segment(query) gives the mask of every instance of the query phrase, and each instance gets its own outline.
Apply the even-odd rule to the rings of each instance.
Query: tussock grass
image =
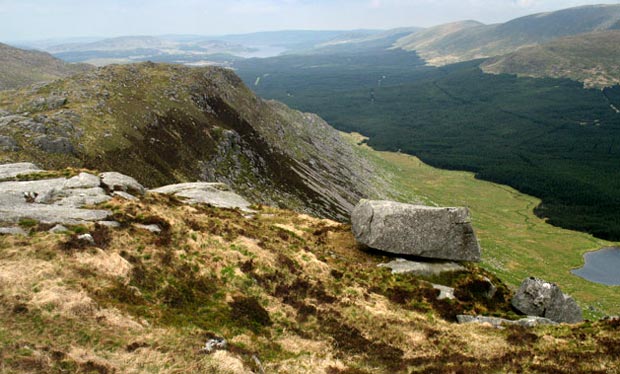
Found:
[[[204,206],[184,206],[174,199],[157,195],[148,195],[138,202],[116,200],[106,203],[123,226],[100,236],[107,239],[97,245],[64,250],[71,236],[37,231],[27,238],[0,237],[0,373],[30,372],[165,373],[198,372],[231,373],[257,372],[256,356],[269,373],[349,373],[559,372],[602,372],[618,364],[614,349],[619,342],[618,323],[600,322],[569,326],[497,330],[483,326],[453,325],[451,311],[514,316],[504,303],[509,294],[492,302],[479,297],[472,286],[480,276],[492,275],[474,266],[462,274],[436,280],[462,288],[465,301],[439,302],[428,282],[409,276],[396,276],[376,265],[388,258],[359,250],[347,225],[262,206],[252,218],[245,218],[241,212]],[[215,336],[227,338],[230,348],[209,355],[199,352],[206,340]],[[156,223],[163,229],[160,235],[133,228],[133,223]],[[85,228],[92,233],[102,229],[94,226]]]

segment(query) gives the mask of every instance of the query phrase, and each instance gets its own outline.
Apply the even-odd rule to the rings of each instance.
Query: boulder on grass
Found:
[[[542,317],[547,318],[553,321],[563,323],[577,323],[583,320],[582,310],[575,301],[569,296],[563,293],[557,285],[534,277],[531,277],[524,280],[512,300],[512,305],[521,312],[527,315]]]
[[[381,201],[361,200],[354,210],[351,218],[353,232],[358,242],[369,247],[383,251],[397,254],[418,256],[426,258],[446,260],[479,262],[481,258],[481,251],[469,218],[469,211],[465,208],[440,208],[406,204],[389,201]]]

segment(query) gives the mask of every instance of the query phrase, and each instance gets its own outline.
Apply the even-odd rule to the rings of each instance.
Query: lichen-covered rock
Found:
[[[481,251],[469,218],[469,214],[467,208],[439,208],[399,203],[391,201],[381,201],[361,200],[354,210],[351,218],[353,232],[358,242],[372,248],[392,253],[418,256],[427,258],[460,261],[481,261]]]
[[[101,174],[100,175],[102,184],[111,192],[116,191],[121,191],[143,195],[147,190],[138,182],[133,178],[123,174],[116,172],[106,172]]]
[[[563,293],[557,285],[534,277],[531,277],[524,280],[512,300],[512,305],[521,312],[528,315],[543,317],[550,319],[557,322],[573,323],[577,323],[583,320],[582,310],[574,300],[569,296]]]

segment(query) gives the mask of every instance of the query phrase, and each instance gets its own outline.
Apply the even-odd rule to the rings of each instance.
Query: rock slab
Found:
[[[501,318],[495,317],[479,316],[461,315],[457,315],[457,322],[460,324],[472,323],[483,324],[489,324],[494,327],[499,328],[503,327],[505,325],[516,325],[524,327],[533,327],[541,325],[553,325],[558,324],[550,319],[539,317],[533,316],[529,316],[525,318],[518,320],[509,320]]]
[[[385,201],[361,200],[354,210],[351,217],[353,232],[358,242],[372,248],[391,253],[416,256],[434,259],[480,262],[481,258],[481,251],[469,218],[469,211],[465,208],[439,208]]]
[[[402,259],[397,259],[388,263],[380,264],[377,266],[391,269],[392,274],[413,274],[417,276],[437,276],[447,272],[467,271],[465,267],[454,262],[425,262],[413,261]]]
[[[548,282],[537,278],[531,277],[524,280],[512,300],[512,306],[524,314],[547,318],[556,322],[565,323],[577,323],[583,321],[583,315],[581,309],[572,297],[564,294],[556,284]]]
[[[224,208],[238,208],[245,211],[251,211],[249,208],[251,204],[246,199],[232,191],[226,184],[219,183],[198,182],[194,183],[184,183],[165,186],[149,191],[154,193],[167,194],[185,198],[187,203],[194,204],[202,203],[211,205],[215,207]]]

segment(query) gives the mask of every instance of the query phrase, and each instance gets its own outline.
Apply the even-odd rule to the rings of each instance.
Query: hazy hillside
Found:
[[[536,14],[516,19],[502,24],[490,25],[477,25],[471,22],[451,24],[428,29],[420,33],[415,33],[398,41],[394,46],[408,50],[415,50],[429,63],[433,65],[440,65],[480,58],[506,54],[528,45],[544,43],[556,38],[590,32],[616,29],[620,29],[620,5],[597,5],[572,8],[549,13]]]
[[[338,219],[346,219],[351,208],[362,196],[377,195],[383,190],[379,174],[344,141],[339,134],[316,115],[300,113],[276,102],[266,102],[255,96],[232,71],[218,68],[194,68],[146,63],[145,64],[112,66],[52,83],[34,90],[8,91],[0,95],[0,119],[3,145],[0,149],[0,161],[29,160],[48,167],[80,166],[121,171],[134,176],[149,186],[157,186],[174,182],[204,180],[225,182],[253,201],[292,208]]]
[[[516,52],[503,56],[489,59],[480,66],[484,72],[497,74],[501,73],[516,74],[520,76],[539,77],[568,78],[582,82],[587,87],[609,87],[620,83],[620,34],[620,30],[591,33],[558,39],[543,45],[523,48]]]
[[[68,64],[54,57],[47,53],[25,50],[16,48],[0,43],[0,90],[9,89],[31,84],[37,82],[48,81],[68,76],[77,72],[87,71],[93,67],[83,64]]]

